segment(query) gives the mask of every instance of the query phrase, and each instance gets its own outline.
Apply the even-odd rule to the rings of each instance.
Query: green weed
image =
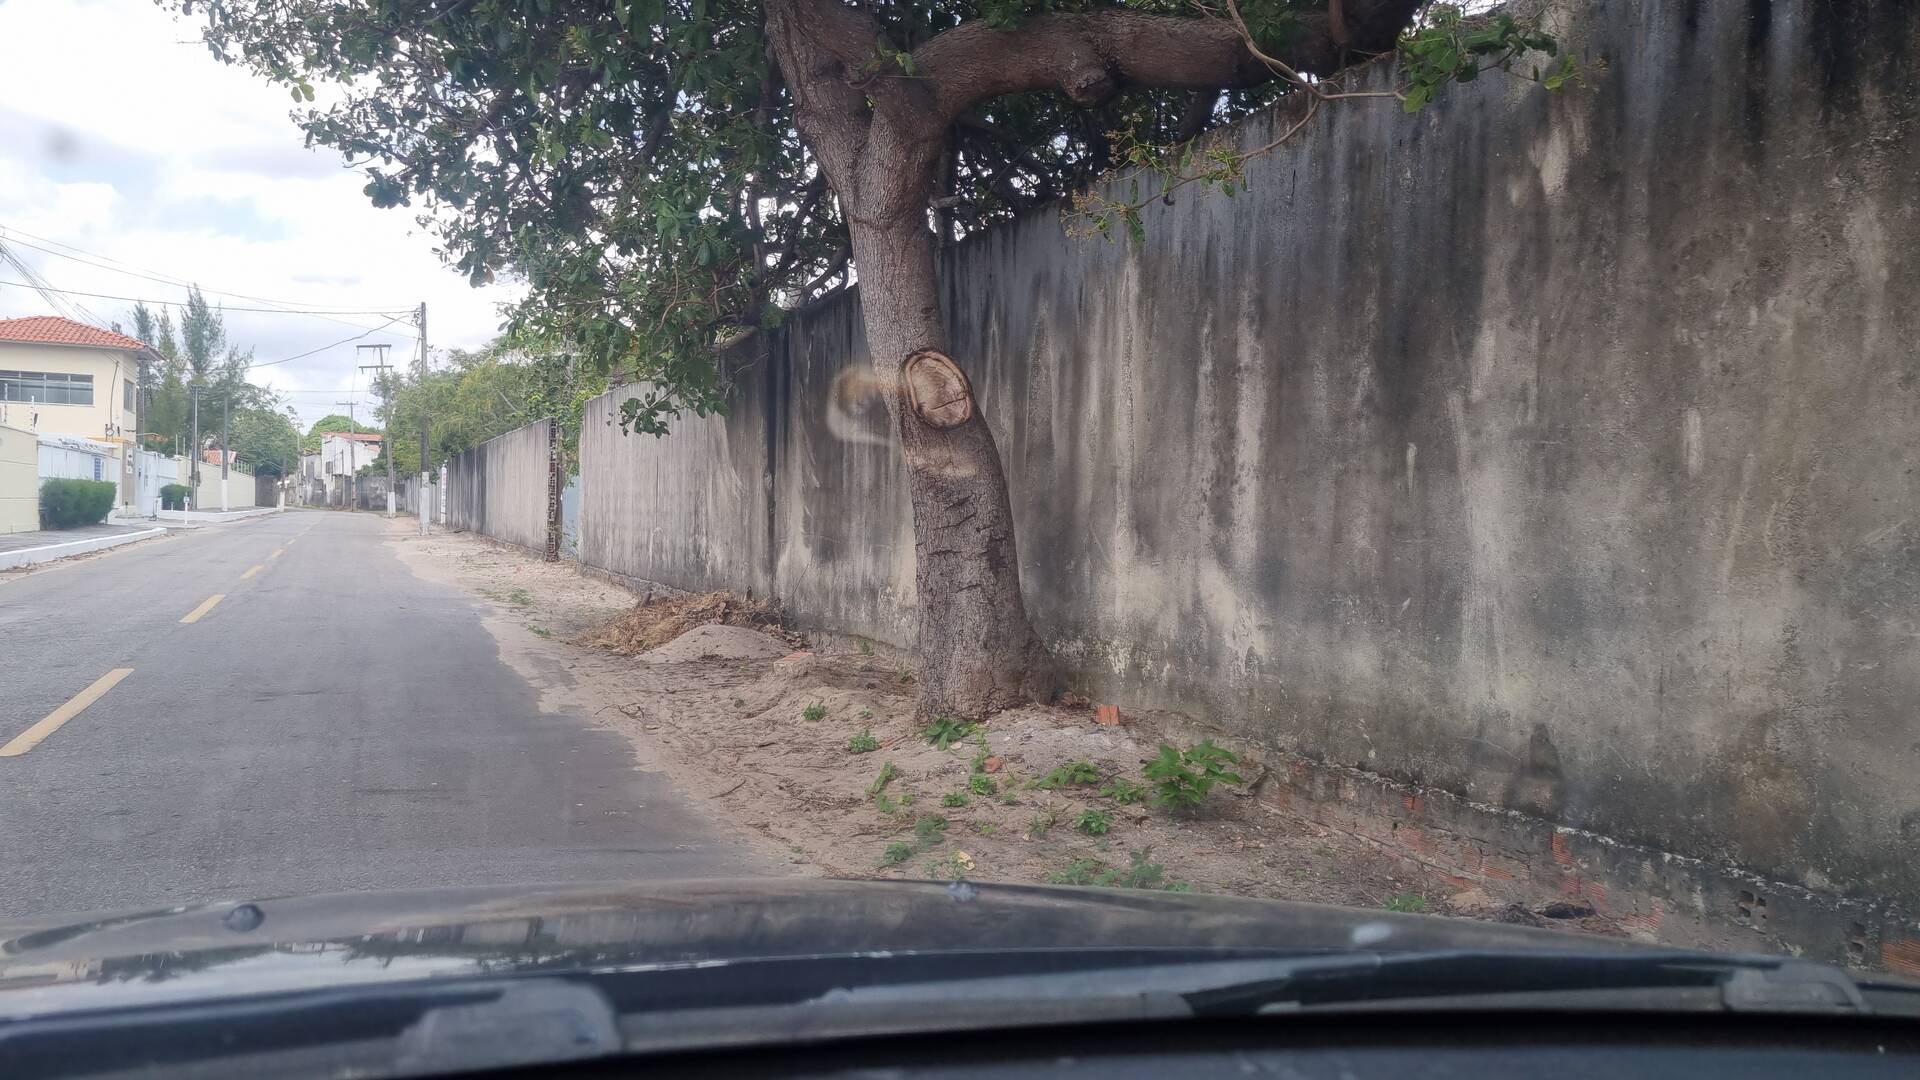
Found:
[[[953,852],[946,855],[930,859],[923,865],[928,878],[938,880],[959,881],[965,879],[968,867],[967,858],[961,852]]]
[[[976,773],[969,777],[968,785],[971,793],[983,796],[991,796],[997,793],[997,786],[994,780],[988,775]]]
[[[941,801],[943,807],[955,808],[967,806],[970,800],[969,795],[964,792],[952,792],[943,795]]]
[[[1117,778],[1099,790],[1099,795],[1113,799],[1117,804],[1128,805],[1146,801],[1151,792],[1143,785],[1121,778]]]
[[[1074,828],[1079,831],[1091,835],[1103,835],[1111,830],[1111,817],[1107,812],[1095,809],[1086,809],[1075,819]]]
[[[970,722],[942,716],[935,718],[922,733],[925,739],[938,750],[946,752],[953,744],[961,741],[972,732],[974,725]]]
[[[997,825],[992,822],[975,822],[973,826],[978,833],[989,836],[994,834],[997,830]]]
[[[916,839],[922,848],[932,847],[945,840],[945,831],[949,824],[946,818],[936,814],[924,814],[915,821],[914,832]]]
[[[816,722],[825,718],[827,714],[827,709],[821,702],[815,702],[805,707],[801,714],[803,720],[809,722]]]
[[[1054,768],[1042,777],[1032,782],[1027,786],[1047,790],[1053,790],[1069,786],[1085,786],[1097,783],[1099,779],[1098,770],[1087,760],[1079,760]]]
[[[551,630],[545,627],[539,626],[529,626],[528,628],[536,635],[543,638],[551,638],[552,634]]]
[[[1107,869],[1101,861],[1089,858],[1074,859],[1060,869],[1049,874],[1047,879],[1048,883],[1085,886],[1093,884],[1098,876]]]
[[[1192,811],[1199,806],[1216,783],[1241,784],[1244,779],[1224,767],[1239,761],[1235,755],[1205,739],[1196,746],[1183,751],[1161,743],[1159,756],[1144,769],[1146,778],[1153,783],[1155,804],[1163,808],[1178,811]]]
[[[871,642],[863,638],[859,644],[859,651],[860,655],[867,656],[873,655],[873,650]]]
[[[883,764],[876,777],[867,788],[867,795],[872,796],[879,796],[898,774],[897,766],[890,761]]]
[[[859,719],[865,721],[870,721],[875,715],[872,709],[864,707],[856,714]]]
[[[896,671],[896,681],[900,684],[904,685],[911,684],[914,680],[914,675],[910,670],[902,668]]]
[[[848,750],[854,754],[863,754],[873,752],[879,749],[880,743],[873,735],[869,729],[863,729],[848,739]]]
[[[517,587],[506,593],[506,598],[509,603],[520,606],[529,605],[532,601],[532,595],[528,590],[522,587]]]
[[[1402,892],[1389,897],[1383,906],[1390,911],[1402,913],[1425,913],[1429,907],[1428,903],[1424,897],[1418,894],[1407,892]]]
[[[747,703],[744,698],[737,697],[732,700],[732,706],[736,708],[743,708]]]
[[[914,845],[901,841],[896,841],[887,845],[880,859],[880,866],[885,867],[896,866],[910,859],[915,853]]]

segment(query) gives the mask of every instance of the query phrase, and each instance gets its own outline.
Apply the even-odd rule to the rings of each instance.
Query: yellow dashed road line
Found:
[[[91,705],[115,685],[133,672],[133,668],[117,668],[111,670],[40,721],[0,748],[0,757],[13,757],[25,754]]]
[[[264,568],[264,564],[257,564],[242,573],[242,579],[250,578],[259,572]]]
[[[206,615],[212,608],[224,598],[224,594],[214,594],[178,621],[182,624],[191,624],[196,622]]]

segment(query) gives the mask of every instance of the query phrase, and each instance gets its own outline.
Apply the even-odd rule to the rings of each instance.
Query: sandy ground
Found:
[[[1221,739],[1241,755],[1242,787],[1217,786],[1198,815],[1180,816],[1099,794],[1115,781],[1138,783],[1162,740],[1189,747],[1209,733],[1192,719],[1171,714],[1124,715],[1119,726],[1098,725],[1093,708],[1023,707],[996,716],[945,751],[930,746],[912,715],[912,672],[900,662],[855,646],[810,649],[798,636],[740,626],[704,626],[639,656],[579,643],[641,600],[629,590],[465,533],[418,537],[402,519],[389,542],[418,574],[455,583],[490,602],[486,625],[500,643],[502,657],[543,690],[543,706],[580,706],[629,738],[639,766],[665,773],[685,795],[801,872],[846,877],[967,877],[976,880],[1118,884],[1489,917],[1607,931],[1592,920],[1543,920],[1521,910],[1495,910],[1475,892],[1449,895],[1418,867],[1352,838],[1287,816],[1251,797],[1266,772],[1257,748]],[[1074,762],[1091,763],[1099,782],[1039,788],[1051,771]],[[857,753],[849,742],[864,734],[878,745]],[[873,793],[883,769],[892,777]]]

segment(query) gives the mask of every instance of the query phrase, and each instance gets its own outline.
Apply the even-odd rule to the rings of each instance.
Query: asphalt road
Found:
[[[306,510],[207,528],[0,580],[0,918],[166,906],[173,904],[342,890],[744,875],[765,868],[742,847],[707,826],[662,777],[635,769],[626,742],[580,715],[541,713],[533,687],[499,660],[474,598],[415,576],[381,542],[388,525],[374,515]],[[30,731],[45,729],[104,678],[110,686],[35,744]]]

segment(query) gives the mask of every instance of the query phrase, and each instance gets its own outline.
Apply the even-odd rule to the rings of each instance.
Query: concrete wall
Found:
[[[39,526],[38,493],[38,446],[36,433],[23,428],[0,423],[0,534],[38,530]]]
[[[454,529],[476,532],[530,549],[544,551],[547,535],[547,480],[549,469],[549,421],[541,421],[497,437],[451,459],[447,468],[447,524]]]
[[[199,465],[198,485],[195,491],[196,500],[192,508],[203,511],[218,511],[222,509],[221,488],[221,465],[203,460]],[[229,466],[226,508],[235,510],[256,507],[256,485],[254,475]],[[188,457],[175,457],[178,483],[190,484],[192,461]]]
[[[1079,688],[1125,705],[1177,707],[1280,748],[1818,888],[1920,900],[1920,651],[1914,648],[1920,594],[1920,259],[1920,9],[1883,0],[1841,6],[1810,0],[1735,5],[1607,0],[1586,6],[1573,29],[1592,87],[1556,95],[1498,76],[1455,89],[1421,115],[1354,102],[1326,112],[1296,145],[1254,163],[1239,198],[1186,193],[1148,208],[1144,244],[1071,240],[1044,214],[963,244],[945,264],[946,311],[1011,475],[1024,581],[1035,621]],[[820,626],[909,643],[913,554],[899,454],[865,383],[857,303],[851,298],[792,318],[728,418],[684,419],[668,440],[583,437],[585,563],[682,587],[751,586]],[[1284,118],[1262,116],[1238,130],[1243,144],[1265,142]],[[772,472],[771,548],[757,488]],[[589,416],[617,413],[618,392]]]
[[[671,437],[662,439],[622,433],[620,403],[643,388],[626,386],[591,400],[584,410],[580,437],[581,476],[577,555],[582,564],[643,582],[659,582],[687,590],[738,589],[764,598],[772,588],[771,536],[772,496],[766,405],[771,401],[764,341],[727,355],[726,364],[737,380],[738,401],[727,416],[679,420]]]

